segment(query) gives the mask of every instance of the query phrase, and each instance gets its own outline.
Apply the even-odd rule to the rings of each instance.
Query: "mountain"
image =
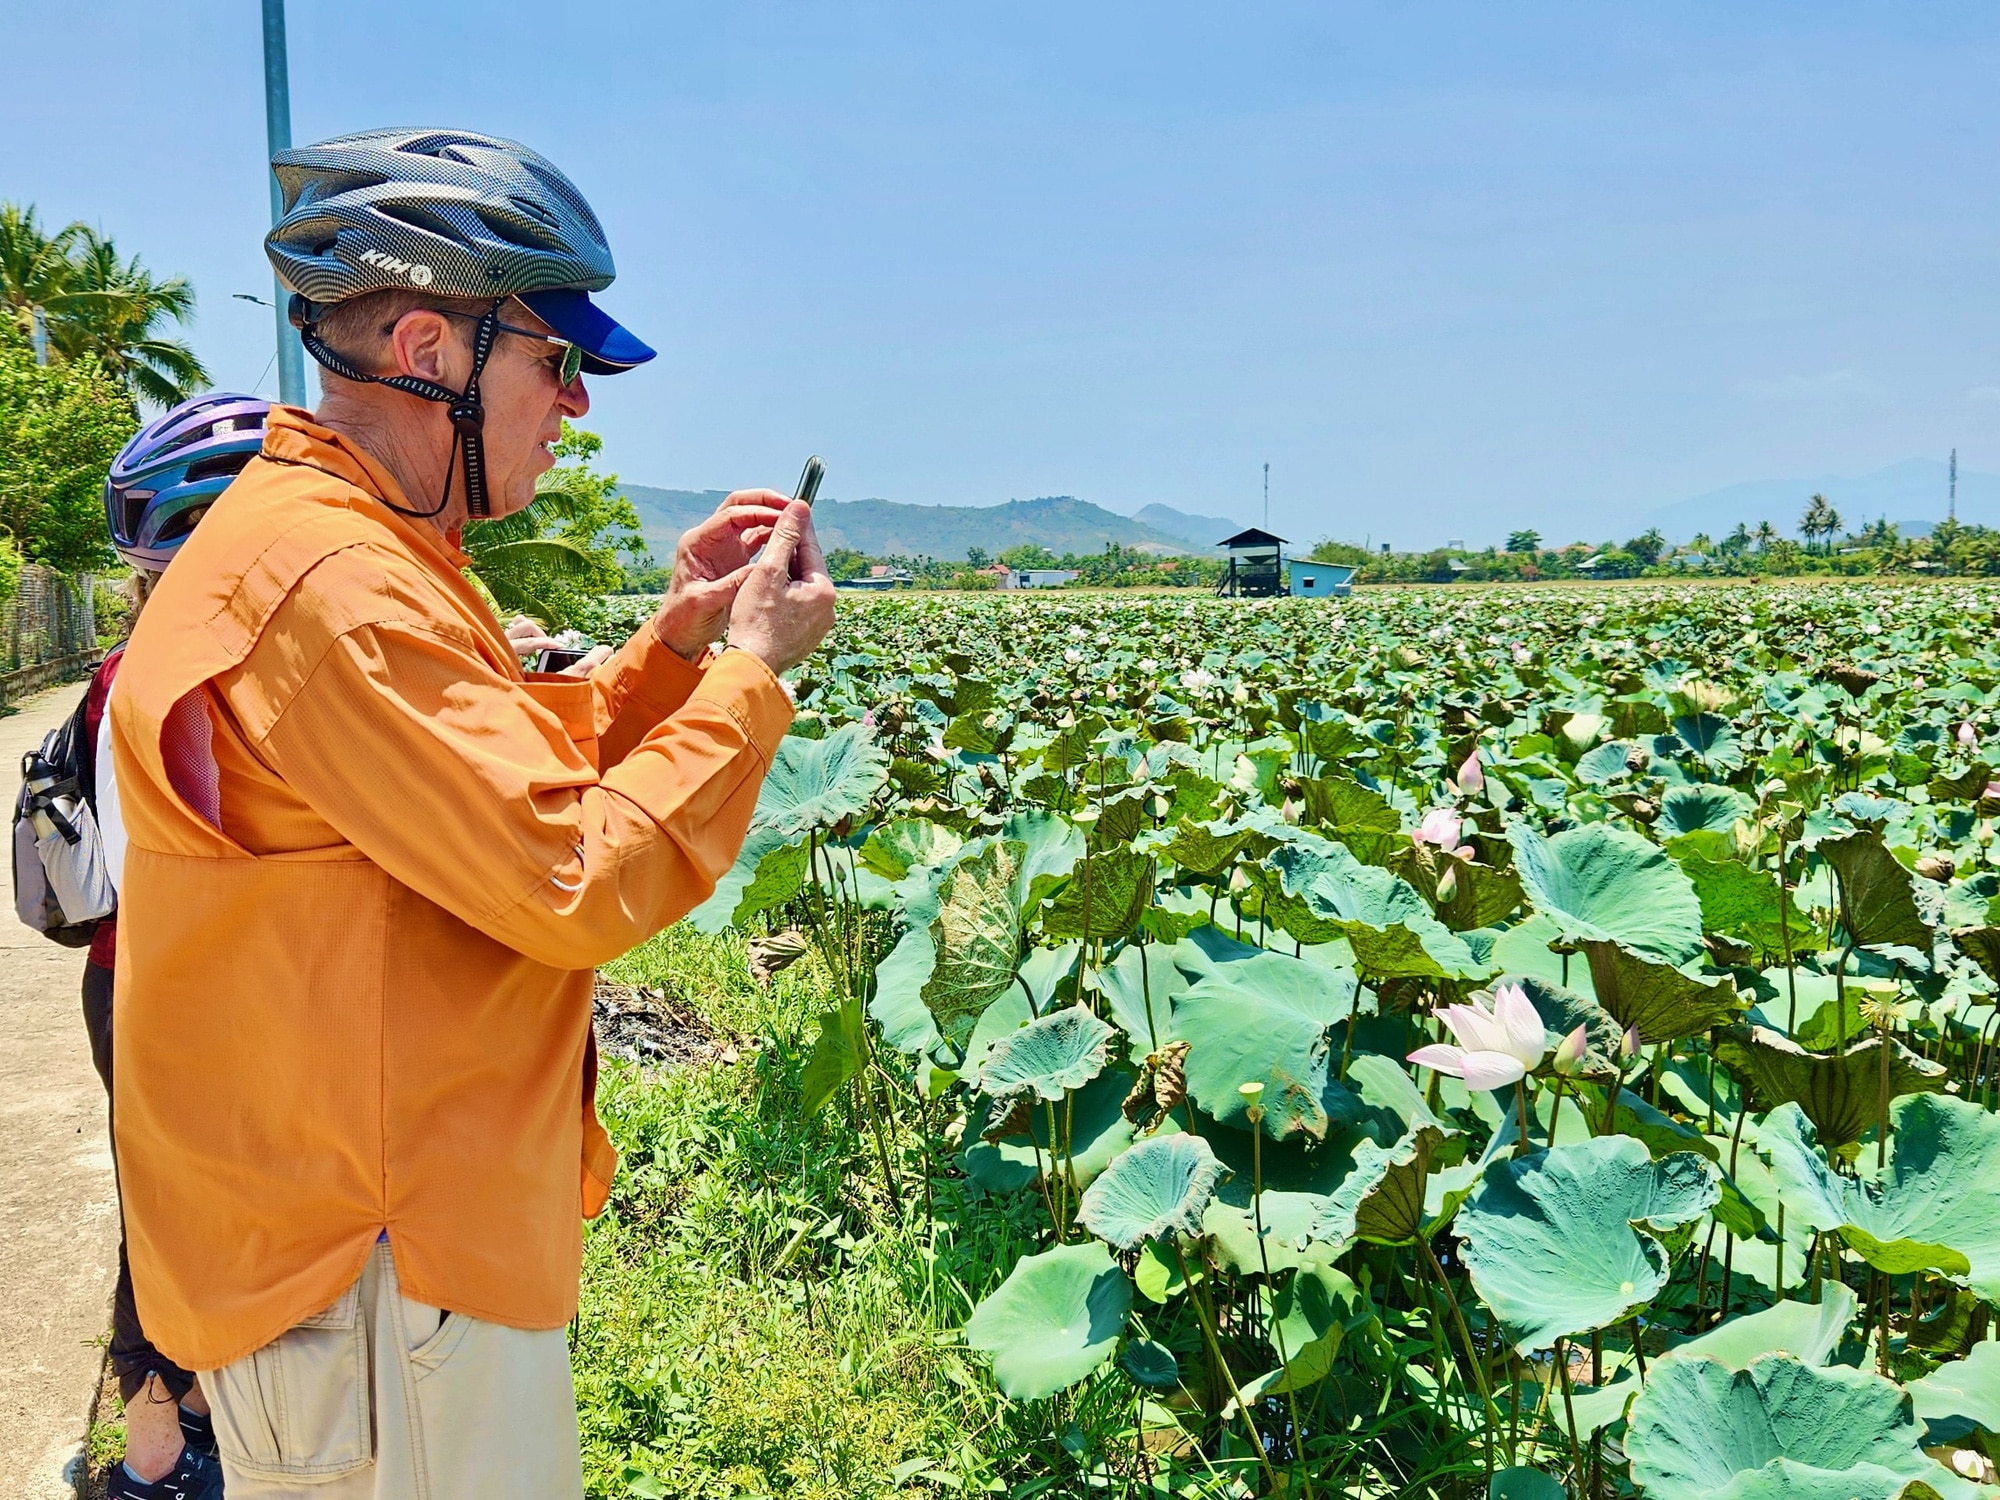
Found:
[[[1187,513],[1159,503],[1152,503],[1134,513],[1132,519],[1155,530],[1177,538],[1198,548],[1207,548],[1244,529],[1245,523],[1221,517]]]
[[[1753,529],[1766,518],[1784,534],[1792,536],[1812,494],[1824,494],[1850,529],[1883,517],[1899,524],[1906,533],[1925,531],[1946,516],[1949,470],[1941,461],[1910,459],[1858,477],[1829,475],[1806,479],[1742,482],[1654,510],[1640,519],[1639,527],[1656,526],[1677,543],[1703,532],[1719,539],[1741,521]],[[1961,471],[1958,479],[1957,516],[1963,522],[2000,527],[2000,476]]]
[[[873,556],[922,556],[958,560],[976,545],[991,555],[1022,544],[1038,543],[1054,554],[1101,552],[1109,541],[1153,553],[1186,554],[1200,547],[1181,534],[1115,513],[1066,495],[977,507],[929,506],[874,499],[846,502],[823,498],[814,508],[821,543],[828,549],[845,547]],[[650,547],[661,561],[671,558],[678,535],[715,509],[725,492],[672,490],[628,483],[620,487],[638,512]]]

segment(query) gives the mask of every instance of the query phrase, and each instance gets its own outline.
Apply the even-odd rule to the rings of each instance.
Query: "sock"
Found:
[[[179,1420],[184,1440],[188,1445],[213,1457],[216,1453],[216,1438],[211,1418],[208,1414],[197,1413],[182,1405],[179,1414]]]

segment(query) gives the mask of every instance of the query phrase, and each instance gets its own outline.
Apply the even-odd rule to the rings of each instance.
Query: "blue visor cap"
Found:
[[[558,335],[583,350],[582,371],[595,375],[620,374],[654,358],[656,352],[593,303],[588,292],[578,289],[559,289],[520,293],[517,298]]]

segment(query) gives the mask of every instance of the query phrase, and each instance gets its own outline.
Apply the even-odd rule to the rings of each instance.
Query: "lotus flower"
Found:
[[[1556,1073],[1566,1076],[1573,1075],[1580,1070],[1587,1051],[1587,1035],[1585,1025],[1579,1024],[1557,1047],[1551,1060]]]
[[[1438,1014],[1459,1044],[1432,1043],[1409,1054],[1408,1061],[1462,1078],[1471,1091],[1490,1091],[1523,1078],[1547,1054],[1546,1035],[1538,1012],[1518,985],[1503,985],[1494,992],[1490,1010],[1474,994],[1470,1004],[1445,1006]]]
[[[1456,783],[1459,791],[1465,796],[1477,796],[1484,789],[1485,781],[1479,750],[1476,745],[1457,772]]]
[[[1967,720],[1961,722],[1956,733],[1956,739],[1959,746],[1968,750],[1976,748],[1978,743],[1978,737],[1975,729],[1971,722]]]
[[[1417,842],[1429,844],[1448,854],[1471,860],[1474,856],[1474,851],[1460,842],[1463,821],[1457,812],[1449,808],[1434,808],[1426,814],[1411,837]]]

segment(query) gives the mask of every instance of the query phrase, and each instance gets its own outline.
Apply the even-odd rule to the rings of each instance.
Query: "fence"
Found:
[[[92,578],[73,578],[36,563],[23,566],[14,598],[0,607],[0,702],[86,669],[98,659]]]

